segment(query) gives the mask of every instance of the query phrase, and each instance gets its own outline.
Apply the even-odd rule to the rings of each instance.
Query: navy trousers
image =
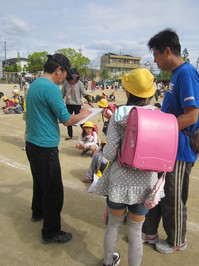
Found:
[[[164,229],[167,235],[167,242],[171,245],[175,247],[179,246],[185,242],[186,229],[187,215],[187,208],[186,203],[188,198],[189,180],[190,173],[192,168],[194,164],[181,161],[177,160],[174,167],[173,171],[166,174],[165,181],[165,196],[160,202],[157,206],[150,210],[146,217],[143,227],[142,231],[147,234],[154,235],[158,233],[158,228],[160,220],[162,219]]]
[[[69,105],[67,104],[66,106],[70,114],[72,115],[73,113],[78,114],[79,114],[81,109],[81,105]],[[73,138],[71,137],[73,137],[73,133],[72,126],[68,126],[67,129],[68,129],[68,133],[69,137]]]
[[[38,216],[43,215],[43,222],[42,235],[44,238],[48,238],[52,237],[61,230],[61,223],[60,214],[62,209],[63,203],[63,185],[61,175],[61,171],[58,153],[59,152],[57,147],[51,148],[46,148],[40,147],[26,141],[26,153],[29,161],[33,179],[33,188],[32,209],[33,215]]]

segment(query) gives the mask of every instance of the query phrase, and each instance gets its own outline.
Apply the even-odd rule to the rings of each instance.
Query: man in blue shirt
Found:
[[[150,211],[146,218],[143,228],[143,242],[147,242],[150,244],[156,244],[156,249],[162,253],[169,253],[180,250],[181,251],[187,248],[187,244],[185,236],[186,232],[187,209],[186,204],[188,197],[188,193],[189,177],[192,167],[197,159],[197,154],[191,149],[188,135],[183,131],[185,130],[190,133],[193,133],[197,128],[199,124],[198,114],[199,106],[199,76],[197,70],[191,65],[183,60],[181,56],[181,47],[178,36],[172,29],[167,29],[160,32],[151,38],[148,43],[149,48],[153,51],[154,61],[161,70],[165,70],[172,71],[172,77],[162,105],[161,111],[174,114],[177,118],[179,130],[179,139],[177,155],[175,165],[173,170],[171,173],[167,173],[165,187],[165,198],[162,199],[159,205]],[[162,216],[163,226],[167,235],[167,239],[159,242],[158,235],[158,227]]]
[[[60,215],[63,204],[63,188],[59,158],[58,153],[58,146],[60,138],[59,122],[66,126],[72,125],[89,115],[90,111],[86,108],[82,108],[80,113],[76,115],[70,115],[64,103],[61,92],[58,86],[63,83],[67,76],[72,77],[70,71],[70,62],[63,54],[57,54],[53,55],[49,55],[48,60],[44,66],[44,75],[36,80],[31,84],[26,97],[26,120],[27,132],[26,151],[30,166],[33,178],[32,219],[31,217],[32,223],[43,219],[42,238],[41,243],[63,243],[69,241],[72,237],[72,233],[61,231],[61,223]]]

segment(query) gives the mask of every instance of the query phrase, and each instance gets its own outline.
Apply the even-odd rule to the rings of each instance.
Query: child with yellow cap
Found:
[[[5,106],[3,107],[2,108],[4,112],[4,113],[8,114],[12,112],[12,108],[14,107],[14,101],[13,100],[9,100],[6,96],[2,96],[4,97],[2,98],[5,103]]]
[[[92,154],[98,150],[99,146],[99,141],[97,133],[95,132],[94,125],[91,121],[87,121],[83,124],[82,129],[83,130],[82,132],[78,138],[78,143],[76,146],[77,149],[82,150],[83,150],[81,155],[83,156],[84,155],[90,150],[92,153]]]
[[[108,160],[103,156],[103,149],[106,143],[107,142],[101,142],[100,148],[99,148],[98,152],[94,155],[91,163],[85,178],[81,181],[84,183],[91,183],[93,180],[94,174],[100,173],[102,175],[108,164]]]
[[[14,98],[14,104],[15,104],[13,108],[11,109],[15,112],[13,113],[20,114],[23,112],[23,111],[19,101],[20,100],[16,98],[15,100]]]
[[[157,173],[144,171],[125,166],[123,167],[120,166],[117,158],[119,148],[123,146],[126,132],[128,117],[129,113],[133,106],[147,106],[155,93],[154,78],[152,74],[146,69],[136,69],[122,77],[122,84],[126,92],[127,102],[125,106],[118,107],[110,119],[106,145],[103,151],[105,158],[111,162],[103,175],[98,181],[93,191],[95,194],[103,195],[107,197],[106,201],[109,209],[109,221],[106,230],[104,240],[104,257],[103,266],[114,265],[119,265],[120,259],[120,255],[118,252],[114,252],[117,242],[120,229],[124,222],[127,213],[128,256],[128,265],[140,265],[143,256],[142,227],[143,223],[148,210],[143,204],[149,193],[153,188],[157,181]]]

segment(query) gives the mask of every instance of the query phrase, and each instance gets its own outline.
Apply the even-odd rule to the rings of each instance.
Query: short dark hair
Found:
[[[60,66],[61,68],[61,72],[67,71],[66,70],[63,66],[56,62],[51,60],[48,60],[44,65],[44,72],[46,72],[50,74],[52,74],[55,70],[56,68]]]
[[[181,55],[181,46],[180,44],[178,34],[177,36],[176,32],[169,28],[166,29],[153,36],[149,41],[147,45],[148,46],[150,50],[155,49],[159,51],[161,53],[163,53],[167,46],[168,47],[171,49],[171,50],[173,54],[178,56]]]

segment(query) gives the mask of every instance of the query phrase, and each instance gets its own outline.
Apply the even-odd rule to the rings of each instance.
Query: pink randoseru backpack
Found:
[[[153,110],[139,107],[133,107],[130,112],[128,118],[127,127],[123,149],[121,155],[121,163],[124,165],[128,165],[139,169],[158,172],[171,172],[173,169],[176,157],[178,142],[178,126],[176,117],[172,114],[167,114],[162,112],[157,109]]]

